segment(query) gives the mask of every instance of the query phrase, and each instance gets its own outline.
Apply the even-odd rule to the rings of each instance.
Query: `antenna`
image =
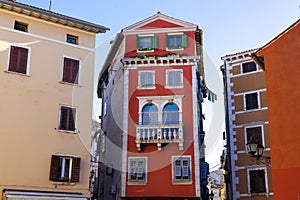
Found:
[[[49,5],[49,11],[51,11],[51,2],[52,4],[51,0],[50,0]]]

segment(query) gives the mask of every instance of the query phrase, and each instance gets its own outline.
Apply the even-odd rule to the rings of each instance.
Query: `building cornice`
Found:
[[[4,9],[5,10],[23,15],[29,16],[35,18],[46,21],[62,25],[89,32],[96,33],[104,33],[109,30],[109,29],[101,25],[99,25],[79,19],[71,17],[50,11],[43,9],[16,2],[8,0],[0,0],[0,9]]]

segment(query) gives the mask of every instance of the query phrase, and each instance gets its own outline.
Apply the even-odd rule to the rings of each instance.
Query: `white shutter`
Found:
[[[139,86],[140,88],[153,87],[154,85],[154,71],[139,71]]]
[[[168,70],[167,73],[167,86],[174,87],[178,86],[182,86],[183,82],[183,74],[182,70]]]
[[[185,177],[189,177],[189,159],[183,159],[182,162],[182,176]]]
[[[174,162],[175,166],[174,170],[175,172],[175,177],[181,177],[182,172],[181,174],[181,167],[182,169],[181,164],[182,163],[181,160],[177,160]]]

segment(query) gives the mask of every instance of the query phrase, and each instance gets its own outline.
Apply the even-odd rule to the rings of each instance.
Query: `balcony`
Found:
[[[157,144],[158,149],[160,152],[161,148],[161,144],[174,143],[178,143],[179,145],[179,150],[183,150],[183,125],[182,123],[178,123],[176,124],[167,124],[143,125],[137,124],[136,127],[136,146],[138,151],[141,151],[141,144]]]

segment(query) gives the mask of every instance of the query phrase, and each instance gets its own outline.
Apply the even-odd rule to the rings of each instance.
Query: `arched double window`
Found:
[[[153,104],[147,104],[143,107],[142,112],[142,125],[158,124],[158,111],[157,107]]]
[[[163,124],[178,124],[179,122],[179,109],[176,104],[172,103],[167,103],[169,104],[166,104],[163,110]]]

